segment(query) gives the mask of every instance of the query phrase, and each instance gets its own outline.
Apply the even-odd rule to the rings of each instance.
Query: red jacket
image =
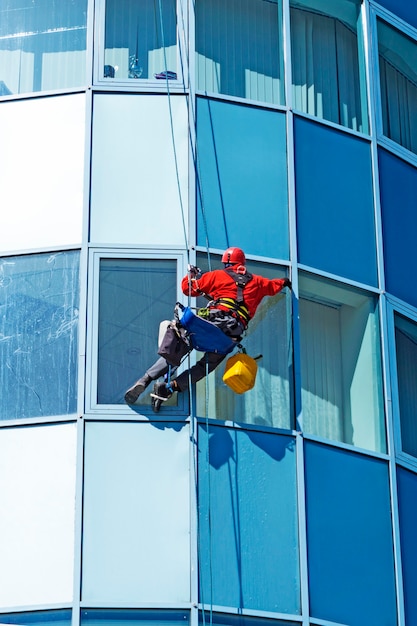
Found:
[[[202,292],[214,300],[221,298],[237,298],[237,287],[233,278],[227,271],[221,269],[207,272],[197,279],[190,279],[188,275],[182,279],[182,290],[185,295],[199,296]],[[254,316],[257,308],[264,296],[273,296],[280,292],[284,286],[285,279],[268,279],[258,275],[253,274],[253,278],[246,285],[243,290],[243,295],[244,303],[249,311],[250,319]],[[216,308],[227,310],[227,308],[219,304]],[[232,269],[236,269],[235,265]]]

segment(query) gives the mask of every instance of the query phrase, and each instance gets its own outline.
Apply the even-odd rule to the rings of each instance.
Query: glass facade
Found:
[[[1,332],[0,352],[2,365],[1,374],[2,400],[0,404],[0,416],[2,420],[70,414],[76,412],[77,392],[77,344],[79,313],[79,252],[72,251],[12,257],[3,257],[0,262],[1,282],[0,292]]]
[[[196,83],[197,90],[277,104],[284,104],[283,42],[282,29],[282,0],[250,0],[226,2],[219,0],[203,0],[196,3],[195,21]]]
[[[0,259],[0,624],[116,625],[140,623],[234,626],[413,626],[417,619],[416,586],[417,384],[416,208],[417,186],[417,15],[409,2],[386,0],[143,0],[0,0],[0,188],[3,196]],[[213,293],[187,296],[181,282],[192,264],[204,273],[223,268],[223,250],[237,246],[245,251],[239,272],[264,277],[265,295],[230,354],[210,353],[219,366],[194,384],[189,371],[203,356],[193,349],[178,366],[162,361],[162,369],[141,381],[137,400],[125,395],[155,362],[166,325],[175,322],[177,302],[195,312],[221,306]],[[240,352],[256,360],[251,389],[239,394],[223,380],[229,357]],[[177,378],[185,384],[157,406],[155,383]],[[232,317],[242,315],[247,284],[240,303],[229,303]],[[270,280],[286,278],[292,282],[274,295]]]
[[[377,303],[373,297],[351,288],[303,274],[300,278],[300,339],[303,428],[305,432],[336,441],[340,441],[361,447],[384,452],[386,448],[382,389],[381,352]]]
[[[292,87],[293,91],[294,107],[308,114],[360,131],[367,132],[366,84],[364,78],[364,62],[361,32],[360,5],[359,0],[340,0],[335,3],[330,3],[326,0],[291,0]]]
[[[53,0],[34,0],[30,2],[13,2],[2,0],[0,4],[0,66],[1,70],[0,95],[4,96],[25,93],[75,88],[86,85],[86,62],[87,0],[73,0],[63,3]]]
[[[383,129],[385,135],[402,146],[415,153],[417,152],[417,41],[402,34],[396,29],[382,21],[378,19],[378,39],[379,67]]]
[[[103,79],[132,80],[143,79],[152,80],[172,80],[177,78],[177,41],[176,18],[176,0],[159,0],[159,3],[149,0],[143,1],[139,4],[133,0],[107,0],[105,12],[105,30]]]

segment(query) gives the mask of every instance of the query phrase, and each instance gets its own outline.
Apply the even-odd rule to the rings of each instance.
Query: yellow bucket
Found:
[[[249,390],[254,387],[257,371],[256,360],[244,353],[239,353],[227,359],[223,380],[234,392],[241,394]]]

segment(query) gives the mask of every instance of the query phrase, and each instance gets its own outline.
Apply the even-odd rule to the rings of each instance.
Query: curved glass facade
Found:
[[[142,625],[297,626],[415,626],[416,616],[417,545],[415,540],[417,477],[417,297],[413,288],[417,267],[417,13],[406,0],[157,0],[0,1],[0,182],[3,204],[0,238],[0,481],[0,624]],[[131,406],[123,395],[156,358],[161,322],[173,319],[175,302],[189,303],[179,287],[190,263],[206,271],[221,267],[221,253],[230,245],[244,248],[248,271],[270,278],[291,277],[292,287],[263,300],[241,344],[258,363],[255,387],[240,395],[223,383],[224,364],[153,413],[148,390]],[[201,357],[193,351],[179,372]],[[202,296],[191,306],[205,307]]]

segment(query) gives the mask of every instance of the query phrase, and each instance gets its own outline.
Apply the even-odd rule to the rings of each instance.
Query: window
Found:
[[[53,610],[51,611],[35,611],[16,613],[0,614],[0,619],[2,624],[6,624],[22,626],[24,625],[43,626],[71,626],[71,610]]]
[[[158,357],[157,353],[159,326],[161,321],[173,318],[174,308],[177,297],[177,272],[175,259],[137,258],[101,258],[99,268],[98,359],[97,364],[97,403],[102,404],[124,404],[124,393],[145,371]],[[138,399],[138,405],[150,405],[149,393]],[[174,404],[177,398],[173,398],[168,404]]]
[[[386,447],[385,439],[378,310],[376,299],[364,292],[305,274],[300,275],[300,335],[303,429],[305,433],[370,449],[384,452]]]
[[[85,85],[86,18],[87,0],[74,0],[70,2],[60,2],[56,0],[33,0],[29,2],[12,3],[0,0],[0,96],[58,89],[74,88]]]
[[[2,502],[2,514],[0,518],[0,607],[9,607],[49,605],[71,602],[73,598],[76,466],[77,428],[75,422],[60,424],[2,428],[0,432],[0,455],[1,463],[0,486]],[[0,623],[26,624],[31,621],[41,626],[50,621],[60,626],[70,625],[70,616],[64,612],[47,612],[43,614],[34,613],[14,622],[0,614]]]
[[[2,205],[7,208],[3,212],[0,234],[0,250],[4,252],[37,249],[62,248],[75,245],[81,246],[82,239],[85,141],[85,94],[74,94],[15,100],[1,103],[0,130],[1,146],[0,184]]]
[[[397,156],[383,149],[378,149],[379,180],[381,199],[382,225],[386,287],[388,292],[417,308],[417,291],[409,287],[414,283],[417,270],[417,249],[415,241],[415,234],[417,230],[417,214],[416,210],[417,184],[417,169]]]
[[[377,287],[378,281],[371,157],[370,144],[338,129],[332,128],[308,119],[296,116],[294,128],[295,144],[295,170],[298,254],[299,262],[306,266]]]
[[[0,258],[0,347],[0,386],[1,390],[0,419],[6,420],[40,416],[63,415],[77,412],[77,373],[79,290],[79,251],[64,252]]]
[[[398,396],[401,434],[401,447],[402,451],[417,458],[417,324],[396,313],[395,315],[395,336],[397,371]]]
[[[381,20],[377,20],[381,99],[383,132],[386,136],[410,151],[417,153],[417,42],[398,31]]]
[[[212,605],[292,614],[300,613],[300,577],[299,566],[296,458],[294,437],[239,428],[232,429],[222,426],[201,424],[198,430],[198,485],[200,602]],[[238,621],[235,626],[268,626],[262,621],[253,623],[247,616],[243,622]],[[232,622],[217,617],[212,624],[232,626]]]
[[[328,624],[334,622],[351,626],[384,624],[397,625],[396,594],[388,464],[384,461],[354,452],[306,441],[305,446],[306,515],[310,614]]]
[[[417,517],[417,475],[413,472],[409,471],[398,465],[397,466],[397,474],[399,517],[401,544],[401,559],[404,593],[405,623],[410,624],[417,623],[417,597],[415,591],[417,587],[417,540],[415,530],[415,525]]]
[[[242,343],[248,354],[253,357],[262,356],[257,362],[258,369],[254,388],[241,395],[235,393],[221,380],[224,373],[224,364],[220,365],[214,372],[197,384],[197,412],[200,416],[240,422],[288,429],[292,428],[292,368],[291,297],[286,289],[273,297],[265,297],[259,308],[255,317],[251,322]],[[285,274],[282,268],[269,264],[247,262],[248,271],[270,278],[283,278]],[[198,264],[204,271],[207,267],[207,260],[202,254]],[[214,261],[216,267],[223,267],[218,260]],[[202,300],[201,306],[206,306]]]
[[[197,225],[199,245],[205,245],[210,241],[210,247],[223,249],[229,246],[228,242],[237,241],[247,254],[288,260],[289,254],[286,120],[284,113],[235,103],[198,98],[197,106],[198,172],[199,176]]]
[[[103,73],[104,79],[133,80],[141,79],[167,81],[177,78],[177,41],[176,18],[176,0],[161,0],[157,2],[153,0],[107,0],[105,18],[105,48]]]
[[[278,104],[284,104],[284,84],[282,46],[281,0],[199,0],[195,3],[196,11],[196,63],[197,89],[204,91]]]
[[[83,511],[82,574],[82,599],[86,604],[123,603],[132,606],[143,603],[173,606],[190,602],[190,430],[188,425],[168,422],[110,422],[91,421],[85,424]],[[119,623],[114,614],[108,613],[108,619],[111,624]]]
[[[81,622],[82,626],[105,626],[110,623],[113,626],[181,626],[188,626],[189,622],[189,613],[185,611],[163,610],[141,610],[127,609],[113,610],[109,609],[103,610],[95,609],[81,610]]]
[[[356,0],[340,0],[336,3],[330,3],[325,0],[291,0],[291,11],[292,74],[294,107],[308,114],[339,124],[357,131],[367,132],[366,89],[364,75],[364,64],[362,48],[362,34],[360,18],[360,2]],[[334,9],[333,4],[338,4]]]

